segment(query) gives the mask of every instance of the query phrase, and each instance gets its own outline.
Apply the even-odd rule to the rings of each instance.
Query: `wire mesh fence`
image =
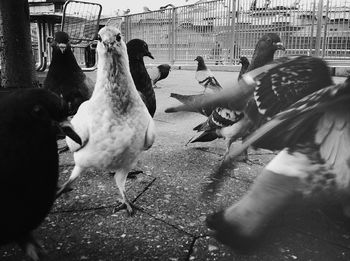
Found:
[[[70,37],[70,41],[72,45],[79,44],[85,41],[86,42],[92,41],[96,36],[97,32],[99,28],[99,21],[102,9],[102,6],[99,4],[77,1],[67,1],[63,9],[63,15],[62,19],[61,30],[67,33]]]
[[[204,56],[209,63],[222,64],[233,64],[237,63],[239,56],[251,57],[256,43],[261,36],[268,32],[275,32],[279,34],[287,50],[283,55],[313,55],[322,57],[329,61],[345,63],[350,62],[350,46],[349,42],[350,30],[349,18],[350,14],[350,0],[255,0],[251,1],[241,0],[216,0],[214,1],[205,1],[191,5],[178,7],[171,7],[166,9],[124,16],[121,26],[126,39],[141,38],[147,42],[151,51],[157,59],[155,62],[185,63],[192,61],[198,55]]]
[[[170,4],[158,10],[122,16],[108,17],[106,24],[116,26],[121,29],[126,41],[136,38],[142,39],[147,42],[155,60],[145,60],[150,63],[175,63],[182,64],[193,63],[194,58],[199,55],[203,56],[209,64],[237,64],[240,56],[251,57],[256,43],[261,36],[268,32],[275,32],[279,34],[286,48],[286,53],[277,52],[277,56],[286,55],[312,55],[322,57],[332,63],[345,65],[350,63],[350,0],[217,0],[203,1],[190,5],[176,7]],[[65,18],[59,28],[69,33],[73,46],[85,45],[96,36],[101,10],[99,6],[90,3],[82,4],[77,1],[68,1],[64,9]],[[86,50],[82,48],[75,48],[75,55],[80,64],[86,65]]]

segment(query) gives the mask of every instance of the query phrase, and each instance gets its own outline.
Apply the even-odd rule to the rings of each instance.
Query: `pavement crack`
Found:
[[[196,243],[197,240],[203,238],[205,238],[210,235],[201,235],[199,236],[193,236],[193,239],[190,245],[190,246],[186,259],[185,257],[185,261],[190,261],[191,259],[191,255],[192,255],[194,251],[194,247]]]
[[[168,222],[165,220],[161,218],[157,217],[154,215],[148,212],[143,209],[141,210],[146,214],[150,216],[156,220],[161,222],[167,225],[172,227],[177,230],[187,235],[192,237],[196,237],[196,236],[177,226],[173,224]]]
[[[151,182],[149,182],[147,186],[133,199],[132,203],[135,203],[140,196],[149,189],[156,180],[157,178],[154,177]]]

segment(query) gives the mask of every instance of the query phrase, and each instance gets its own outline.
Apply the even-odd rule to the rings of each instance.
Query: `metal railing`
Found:
[[[143,39],[148,43],[150,50],[156,59],[154,63],[160,62],[179,63],[192,63],[194,58],[198,55],[204,56],[209,63],[224,64],[233,64],[237,63],[239,56],[251,57],[257,40],[264,34],[268,32],[274,32],[278,33],[287,49],[286,53],[276,55],[313,55],[322,57],[331,62],[345,64],[350,62],[350,0],[257,0],[253,1],[241,0],[215,0],[177,7],[171,6],[155,11],[129,15],[121,17],[123,21],[120,25],[126,41],[135,38]]]

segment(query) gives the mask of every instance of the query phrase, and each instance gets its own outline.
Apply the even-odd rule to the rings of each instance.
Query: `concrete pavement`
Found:
[[[226,146],[222,140],[206,143],[185,145],[194,133],[191,129],[206,118],[198,114],[188,113],[165,114],[163,110],[179,102],[169,97],[169,93],[195,94],[203,91],[194,78],[194,71],[180,70],[172,70],[168,78],[156,84],[162,88],[156,89],[157,103],[157,111],[155,117],[157,132],[156,142],[151,149],[143,154],[136,167],[143,171],[134,179],[127,179],[127,193],[139,209],[134,217],[128,217],[124,211],[113,213],[118,192],[112,176],[107,172],[90,170],[77,180],[73,191],[66,197],[60,198],[45,221],[35,232],[36,238],[41,240],[47,252],[46,260],[59,261],[87,260],[100,261],[123,260],[167,260],[171,261],[190,260],[323,260],[350,260],[350,236],[349,221],[344,218],[335,200],[328,197],[307,199],[294,203],[276,219],[261,248],[250,255],[238,255],[212,238],[205,226],[206,215],[234,203],[243,195],[262,168],[274,155],[268,151],[250,151],[250,159],[257,160],[262,164],[252,164],[238,163],[230,177],[213,199],[204,200],[200,197],[202,188],[211,172],[217,166]],[[0,248],[0,260],[27,260],[16,245],[13,244]],[[73,167],[72,154],[67,152],[60,155],[60,183],[67,179]],[[229,83],[237,78],[238,72],[225,72],[215,71],[216,78],[222,83]],[[96,73],[89,73],[92,79]],[[342,81],[342,77],[335,80]]]

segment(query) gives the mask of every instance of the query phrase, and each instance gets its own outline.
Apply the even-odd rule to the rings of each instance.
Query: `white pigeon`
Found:
[[[130,215],[134,213],[131,203],[126,196],[125,185],[128,173],[134,166],[141,152],[150,148],[155,140],[155,125],[134,84],[130,71],[126,45],[121,36],[121,32],[117,28],[106,26],[99,31],[97,48],[98,60],[96,84],[91,99],[81,105],[71,122],[82,141],[83,145],[81,146],[70,139],[66,139],[68,146],[73,153],[75,166],[68,180],[57,192],[57,197],[69,190],[73,181],[88,168],[94,168],[114,172],[114,178],[121,194],[120,201]]]

